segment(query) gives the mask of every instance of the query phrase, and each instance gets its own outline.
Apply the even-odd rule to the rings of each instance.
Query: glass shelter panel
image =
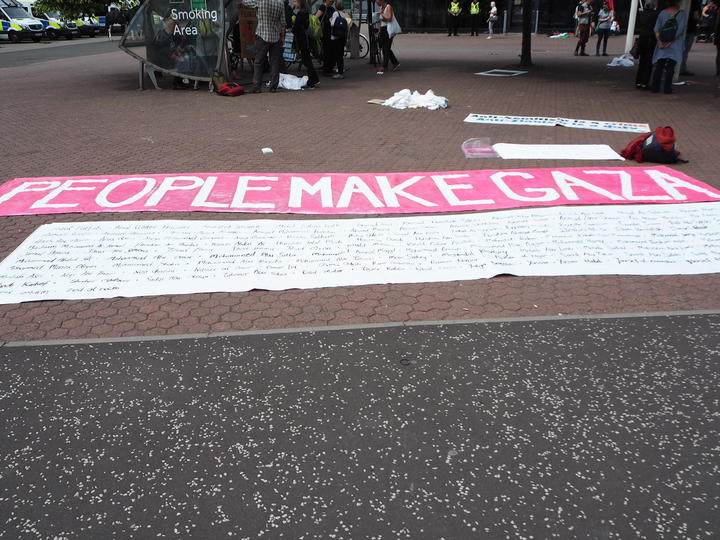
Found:
[[[221,61],[224,27],[224,13],[222,0],[145,0],[129,24],[119,46],[133,56],[159,70],[179,76],[209,81]]]

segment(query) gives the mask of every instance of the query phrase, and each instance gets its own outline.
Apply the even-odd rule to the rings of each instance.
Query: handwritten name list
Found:
[[[528,276],[622,274],[691,274],[720,272],[720,203],[591,207],[558,207],[447,216],[333,220],[139,221],[60,223],[41,226],[0,264],[0,303],[58,299],[75,299],[269,289],[311,288],[386,283],[432,282],[487,278],[504,273]]]

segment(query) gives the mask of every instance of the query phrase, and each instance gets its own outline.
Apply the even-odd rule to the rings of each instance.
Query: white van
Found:
[[[8,40],[12,42],[18,42],[24,39],[30,39],[35,42],[40,41],[44,34],[44,26],[41,21],[31,16],[22,4],[14,0],[0,0],[0,40]]]
[[[62,18],[61,14],[57,12],[44,12],[34,5],[34,1],[21,0],[23,6],[31,16],[39,20],[43,25],[46,37],[53,40],[63,37],[67,39],[72,39],[80,36],[80,32],[75,21],[68,21]]]

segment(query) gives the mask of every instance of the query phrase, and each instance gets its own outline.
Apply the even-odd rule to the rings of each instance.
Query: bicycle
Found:
[[[370,51],[370,46],[368,38],[364,34],[360,33],[359,36],[359,54],[358,58],[366,58]],[[345,48],[344,55],[348,59],[351,55],[351,51],[350,42],[351,41],[347,40]]]

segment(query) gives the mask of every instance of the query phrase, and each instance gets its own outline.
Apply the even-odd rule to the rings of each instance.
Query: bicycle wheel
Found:
[[[359,58],[366,58],[369,53],[370,48],[368,38],[362,34],[360,34],[359,37],[360,49],[360,53]]]

